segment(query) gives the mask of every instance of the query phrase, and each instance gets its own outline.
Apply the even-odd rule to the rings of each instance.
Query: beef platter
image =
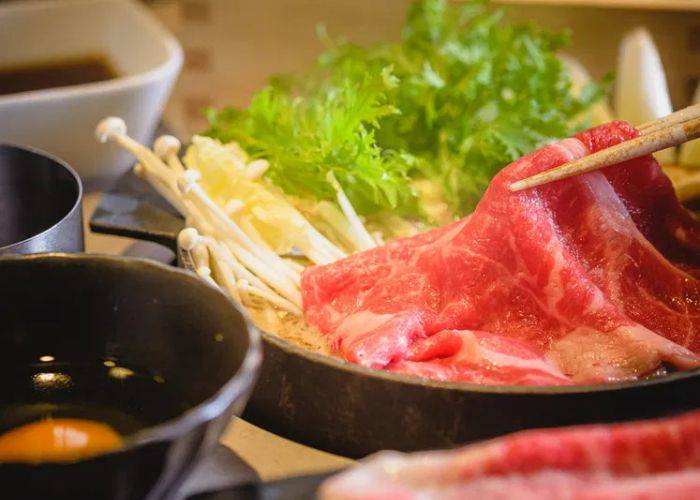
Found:
[[[314,89],[312,75],[294,95],[270,86],[255,97],[248,112],[212,113],[212,129],[204,136],[196,136],[181,158],[177,138],[162,136],[152,150],[132,141],[122,120],[110,117],[99,124],[96,136],[131,151],[138,161],[135,172],[185,220],[164,214],[140,181],[129,176],[103,203],[93,219],[93,229],[177,243],[182,263],[239,302],[262,331],[266,346],[263,373],[247,410],[247,418],[282,435],[331,451],[355,457],[386,448],[405,450],[447,447],[524,428],[622,420],[670,414],[697,407],[700,300],[698,222],[679,202],[673,185],[653,156],[645,156],[600,170],[516,193],[508,189],[510,183],[638,137],[639,131],[625,121],[609,121],[562,139],[565,128],[552,133],[553,117],[521,127],[541,127],[536,140],[510,152],[516,160],[489,171],[438,172],[418,167],[431,158],[408,143],[402,151],[386,134],[407,124],[388,120],[395,103],[410,126],[411,94],[401,95],[403,82],[412,80],[378,56],[353,49],[336,57],[338,62]],[[474,32],[493,45],[522,46],[522,30],[489,38],[490,17],[475,19],[471,28],[444,35],[450,43],[472,44]],[[515,98],[501,88],[496,110],[490,109],[490,125],[460,138],[482,147],[500,125],[503,142],[513,141],[512,124],[496,121]],[[447,9],[442,1],[417,2],[409,16],[410,37],[395,49],[407,57],[434,57],[416,51],[426,8]],[[565,74],[544,34],[526,32],[543,52],[543,74]],[[465,129],[438,94],[432,96],[446,107],[438,136]],[[593,104],[567,94],[555,104],[577,116]],[[440,90],[448,85],[453,66],[431,80]],[[430,190],[449,173],[457,184],[443,184],[437,202]],[[443,153],[455,161],[477,161],[459,149]],[[469,182],[477,192],[484,175],[489,180],[470,208]],[[476,158],[486,164],[494,160],[482,150]],[[532,112],[514,109],[524,123]],[[530,55],[516,54],[525,69]],[[539,86],[532,100],[546,94]]]

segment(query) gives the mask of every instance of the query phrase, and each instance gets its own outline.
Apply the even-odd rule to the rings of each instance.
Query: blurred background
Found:
[[[180,40],[185,50],[185,67],[166,111],[166,120],[176,133],[184,137],[205,127],[202,111],[205,106],[246,105],[254,91],[262,86],[271,74],[301,69],[316,58],[322,47],[316,35],[316,26],[323,22],[331,36],[341,35],[359,43],[397,38],[409,0],[155,0],[147,3]],[[673,104],[676,109],[689,103],[700,78],[700,0],[510,0],[493,3],[508,5],[508,16],[522,20],[533,20],[543,25],[558,29],[570,28],[574,37],[569,52],[582,62],[594,77],[600,77],[615,68],[619,42],[624,33],[640,25],[645,26],[651,31],[659,48],[666,71]]]

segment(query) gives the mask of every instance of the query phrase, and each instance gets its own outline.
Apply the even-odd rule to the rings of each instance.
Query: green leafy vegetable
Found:
[[[280,81],[265,88],[256,95],[247,111],[225,110],[221,112],[209,111],[211,126],[207,134],[225,141],[235,140],[251,154],[267,158],[271,165],[266,177],[289,194],[303,197],[308,196],[318,200],[335,200],[336,193],[328,179],[328,173],[332,172],[359,213],[373,213],[384,209],[397,210],[405,214],[417,214],[416,197],[410,187],[407,173],[413,162],[411,155],[381,149],[376,143],[375,134],[380,119],[398,111],[386,102],[387,82],[381,73],[377,75],[370,74],[334,81],[319,81],[318,86],[308,93],[296,94]]]
[[[333,200],[334,192],[327,180],[327,172],[333,172],[357,211],[367,215],[391,210],[404,215],[425,216],[428,212],[421,207],[415,181],[437,185],[453,216],[471,212],[492,177],[508,163],[552,140],[570,135],[580,123],[574,120],[603,95],[605,86],[593,83],[575,97],[568,74],[555,53],[569,41],[565,34],[552,34],[533,25],[514,26],[503,22],[503,11],[489,12],[483,2],[475,1],[457,6],[442,0],[422,0],[411,6],[400,42],[362,47],[343,41],[334,41],[321,33],[328,47],[315,66],[303,74],[278,78],[255,96],[248,110],[208,111],[211,127],[207,133],[224,141],[235,140],[253,155],[266,157],[272,163],[266,178],[289,194],[321,200]]]

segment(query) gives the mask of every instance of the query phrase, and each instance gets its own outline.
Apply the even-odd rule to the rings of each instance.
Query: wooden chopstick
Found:
[[[574,161],[519,181],[514,182],[508,187],[512,191],[518,191],[589,172],[675,146],[700,137],[700,107],[687,113],[667,116],[658,121],[664,121],[662,125],[648,124],[643,135]],[[692,114],[696,117],[690,119],[685,118]],[[696,107],[692,106],[683,112]]]
[[[692,119],[700,117],[700,103],[692,105],[657,120],[645,123],[636,128],[643,134],[651,133],[671,125],[674,125],[688,121]]]

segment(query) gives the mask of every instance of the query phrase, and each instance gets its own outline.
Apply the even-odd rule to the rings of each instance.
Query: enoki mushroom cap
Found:
[[[189,192],[192,187],[201,179],[201,174],[198,170],[192,169],[187,169],[182,175],[178,177],[177,181],[177,185],[181,192],[185,193]]]
[[[181,147],[181,142],[175,137],[171,135],[162,135],[155,141],[153,146],[153,150],[156,155],[161,158],[165,158],[172,154],[177,154]]]
[[[201,240],[201,236],[195,228],[190,227],[182,230],[179,232],[177,240],[178,246],[182,249],[186,251],[191,251],[197,244]]]
[[[127,133],[127,127],[125,122],[122,118],[116,117],[109,117],[100,121],[96,127],[95,132],[96,137],[99,142],[104,143],[108,141],[113,135],[123,135]]]

